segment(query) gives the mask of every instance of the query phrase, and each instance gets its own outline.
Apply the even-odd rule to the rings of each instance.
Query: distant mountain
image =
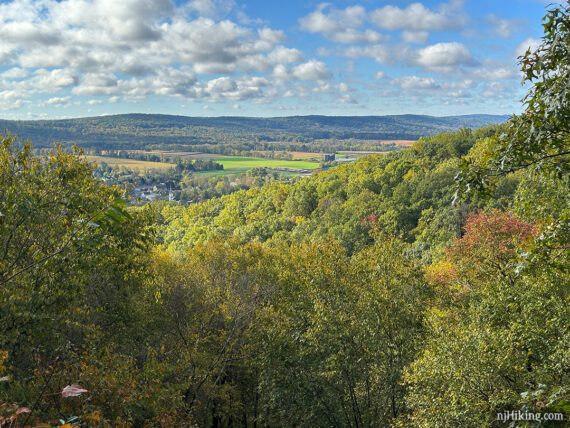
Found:
[[[414,140],[422,136],[464,128],[477,128],[506,121],[509,116],[499,115],[472,115],[439,117],[419,115],[359,116],[299,116],[266,118],[244,117],[194,117],[148,114],[127,114],[119,115],[59,120],[17,121],[0,120],[0,129],[9,131],[23,139],[31,139],[36,147],[51,146],[55,143],[74,144],[87,147],[137,148],[163,146],[199,146],[238,143],[253,148],[260,143],[289,142],[308,144],[317,140]]]

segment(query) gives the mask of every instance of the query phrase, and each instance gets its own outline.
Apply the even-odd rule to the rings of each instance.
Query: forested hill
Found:
[[[309,143],[314,140],[332,139],[341,140],[355,139],[360,140],[393,140],[402,139],[415,140],[422,136],[465,128],[478,128],[485,125],[501,123],[507,120],[508,116],[486,115],[474,115],[441,117],[412,115],[370,116],[302,116],[263,118],[245,117],[194,117],[147,114],[120,115],[58,120],[24,121],[12,121],[0,120],[0,129],[9,131],[21,138],[33,140],[36,147],[52,146],[54,142],[73,143],[88,147],[138,148],[151,145],[183,145],[187,146],[209,144],[263,143],[281,141]]]
[[[457,187],[455,180],[461,163],[473,147],[473,152],[483,151],[486,139],[504,132],[503,126],[491,126],[472,131],[468,129],[422,138],[410,149],[364,157],[353,163],[340,166],[290,184],[277,181],[189,206],[166,206],[162,213],[164,243],[177,250],[202,242],[235,239],[241,244],[252,242],[281,242],[296,243],[332,240],[339,242],[351,254],[373,244],[380,234],[396,236],[411,243],[416,255],[427,259],[458,236],[467,212],[474,212],[480,209],[504,208],[510,206],[521,175],[513,174],[499,181],[490,200],[472,200],[468,205],[452,204]]]

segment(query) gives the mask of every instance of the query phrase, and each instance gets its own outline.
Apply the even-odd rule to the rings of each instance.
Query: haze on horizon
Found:
[[[537,43],[541,34],[540,19],[547,3],[539,0],[477,1],[471,0],[427,1],[301,1],[277,2],[226,0],[123,0],[0,0],[0,119],[67,118],[138,112],[196,116],[251,116],[427,114],[437,116],[483,113],[488,114],[508,114],[521,111],[520,99],[524,93],[516,57]]]

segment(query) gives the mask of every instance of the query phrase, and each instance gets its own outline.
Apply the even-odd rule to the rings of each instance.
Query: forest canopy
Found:
[[[121,189],[101,183],[78,151],[70,153],[60,148],[36,157],[30,144],[5,134],[0,149],[0,426],[147,426],[474,427],[504,426],[498,415],[513,411],[570,415],[570,315],[568,229],[570,216],[568,155],[569,9],[564,7],[547,12],[543,44],[520,59],[530,89],[523,113],[506,124],[423,137],[408,150],[367,157],[291,183],[275,181],[186,207],[165,202],[127,208]],[[516,426],[562,426],[559,422],[525,421]]]

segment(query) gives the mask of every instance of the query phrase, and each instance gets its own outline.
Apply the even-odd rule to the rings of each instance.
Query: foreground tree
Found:
[[[481,427],[494,425],[500,412],[514,410],[537,412],[567,412],[569,402],[570,362],[570,336],[567,327],[570,316],[568,284],[568,277],[564,272],[543,264],[531,265],[520,255],[532,242],[532,236],[536,233],[533,226],[518,219],[511,214],[496,212],[489,214],[481,213],[470,218],[464,236],[453,243],[447,250],[446,257],[428,270],[430,279],[439,290],[439,303],[428,311],[430,332],[427,344],[406,375],[406,381],[409,387],[408,404],[413,409],[408,424],[421,427],[444,426]]]
[[[465,235],[450,246],[443,258],[428,269],[428,275],[439,288],[439,304],[428,310],[431,328],[426,347],[405,375],[409,386],[408,402],[413,410],[407,423],[422,427],[441,426],[495,426],[498,412],[509,410],[569,413],[570,356],[569,262],[568,252],[570,208],[568,191],[570,143],[570,7],[565,4],[551,7],[544,19],[544,36],[542,44],[534,51],[529,50],[520,58],[524,81],[532,85],[525,99],[526,112],[512,118],[503,134],[481,141],[469,155],[459,180],[465,190],[489,191],[498,183],[496,178],[515,173],[520,181],[514,205],[516,211],[525,221],[508,213],[495,212],[471,217],[465,229]],[[517,426],[534,426],[530,423],[518,422]]]
[[[422,342],[423,332],[423,314],[421,310],[428,298],[429,292],[414,261],[406,256],[407,245],[391,239],[349,258],[340,245],[332,243],[305,245],[295,249],[293,256],[285,261],[284,269],[280,269],[283,278],[273,304],[263,312],[261,337],[263,345],[260,351],[259,363],[260,367],[261,421],[268,426],[358,427],[389,426],[395,418],[406,411],[401,380],[403,368],[412,361]]]
[[[0,401],[16,401],[28,405],[35,414],[57,412],[58,404],[47,397],[59,391],[63,382],[74,383],[78,378],[72,368],[96,338],[104,343],[112,336],[126,345],[132,335],[126,334],[133,317],[126,309],[144,270],[144,249],[147,239],[141,222],[124,211],[120,190],[106,186],[94,179],[92,167],[76,153],[70,154],[57,149],[45,156],[34,156],[30,145],[21,143],[11,136],[3,136],[0,146],[0,320],[0,350],[7,353],[6,369],[11,380],[1,385]]]

